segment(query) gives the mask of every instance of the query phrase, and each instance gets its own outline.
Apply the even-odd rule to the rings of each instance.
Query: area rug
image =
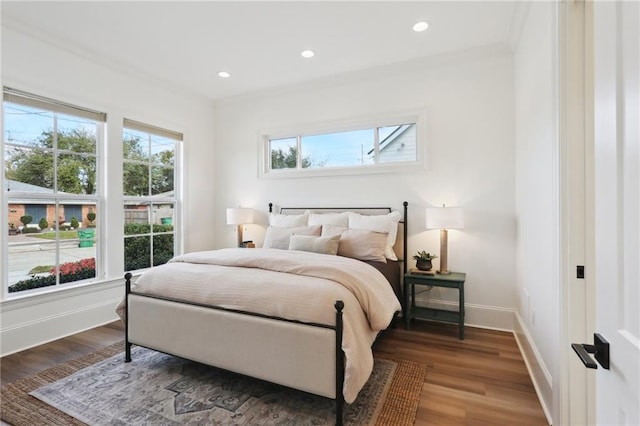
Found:
[[[123,363],[123,342],[7,385],[2,388],[2,420],[15,425],[66,425],[70,424],[115,425],[231,424],[236,425],[316,425],[332,424],[335,420],[335,404],[332,400],[134,346],[133,363]],[[350,425],[413,425],[420,395],[426,372],[425,364],[390,358],[376,357],[373,374],[354,403],[345,406],[344,421]]]

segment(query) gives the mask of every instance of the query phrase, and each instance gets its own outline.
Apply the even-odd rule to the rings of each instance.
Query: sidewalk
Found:
[[[8,253],[9,279],[9,285],[30,277],[29,271],[38,266],[52,266],[56,264],[56,241],[37,238],[29,236],[29,234],[19,234],[8,237],[9,248]],[[78,240],[60,240],[59,260],[59,264],[94,257],[96,256],[96,247],[78,247]]]

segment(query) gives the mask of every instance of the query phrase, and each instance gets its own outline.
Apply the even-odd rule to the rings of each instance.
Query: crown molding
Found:
[[[38,28],[31,27],[12,16],[8,16],[3,12],[1,27],[3,32],[9,30],[24,36],[35,40],[40,43],[47,45],[66,52],[87,61],[92,62],[112,71],[144,82],[153,84],[174,95],[183,97],[185,96],[190,97],[202,102],[212,105],[213,100],[200,92],[187,89],[181,86],[150,73],[125,63],[116,58],[103,56],[85,46],[79,46],[77,41],[66,39],[57,35],[44,31]]]

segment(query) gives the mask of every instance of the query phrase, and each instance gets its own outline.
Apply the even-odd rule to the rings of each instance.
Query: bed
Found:
[[[281,208],[277,215],[269,204],[269,221],[263,249],[234,248],[184,254],[144,273],[133,282],[131,273],[126,273],[126,295],[117,312],[125,321],[125,362],[131,362],[131,348],[134,344],[326,397],[336,400],[336,424],[342,424],[343,403],[352,403],[373,369],[372,345],[378,335],[393,323],[401,309],[400,276],[406,269],[407,202],[403,202],[403,215],[388,208]]]

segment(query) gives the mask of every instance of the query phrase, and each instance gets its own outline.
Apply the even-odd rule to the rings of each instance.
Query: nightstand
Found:
[[[465,273],[452,272],[451,274],[441,275],[436,273],[433,275],[420,275],[407,272],[404,277],[405,309],[403,313],[407,330],[410,330],[410,322],[412,318],[418,318],[443,322],[457,323],[459,327],[459,339],[464,339],[464,285],[466,277]],[[459,311],[453,311],[438,309],[416,306],[415,299],[417,286],[426,286],[452,288],[458,289],[459,295]]]

